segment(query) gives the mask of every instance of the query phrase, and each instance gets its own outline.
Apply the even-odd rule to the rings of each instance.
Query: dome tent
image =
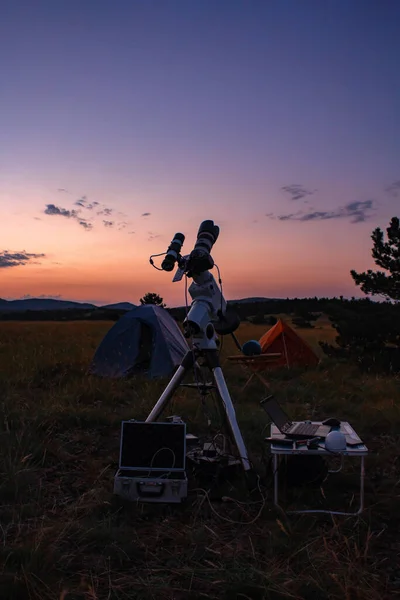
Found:
[[[273,363],[273,367],[280,366],[285,366],[289,367],[298,366],[316,366],[319,362],[319,358],[310,347],[288,324],[281,320],[277,320],[279,321],[268,331],[263,335],[259,341],[263,354],[270,353],[281,353],[281,357]]]
[[[176,322],[165,309],[154,305],[143,305],[135,308],[125,314],[106,334],[96,351],[89,369],[90,374],[113,378],[120,378],[132,376],[139,373],[143,373],[149,378],[168,376],[178,366],[189,349],[188,345]]]

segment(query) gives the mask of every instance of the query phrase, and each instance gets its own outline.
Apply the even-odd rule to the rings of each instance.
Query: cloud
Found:
[[[50,295],[42,294],[37,296],[33,296],[29,294],[25,294],[19,299],[59,299],[62,297],[61,294],[54,295]]]
[[[103,223],[105,227],[110,228],[114,226],[114,222],[105,220],[103,220]]]
[[[64,208],[56,206],[53,204],[47,204],[44,213],[48,215],[57,216],[62,216],[68,218],[78,218],[78,211],[74,210],[68,210]]]
[[[97,212],[97,215],[100,215],[111,216],[113,209],[109,208],[105,208]]]
[[[80,225],[86,230],[91,230],[93,227],[93,225],[85,220],[83,219],[79,219],[81,220],[78,220],[79,225]]]
[[[117,224],[118,228],[119,231],[125,229],[129,223],[124,221],[122,222],[121,222]]]
[[[390,195],[395,197],[399,196],[400,192],[400,180],[398,180],[394,182],[386,187],[385,186],[385,191],[390,194]]]
[[[87,196],[83,196],[75,202],[75,205],[79,206],[88,210],[92,210],[98,206],[100,202],[95,201],[90,203],[87,200]]]
[[[36,259],[45,257],[45,254],[41,253],[28,253],[24,250],[19,252],[10,252],[6,250],[0,252],[0,268],[14,267],[19,266],[23,266],[29,263],[37,264]]]
[[[291,200],[295,201],[303,198],[316,192],[318,190],[308,190],[301,185],[297,184],[292,184],[284,186],[281,189],[285,192],[289,194],[291,196]]]
[[[87,207],[87,197],[84,195],[75,202],[75,205],[85,208]]]
[[[43,220],[41,218],[37,217],[33,217],[35,221],[36,220]]]
[[[63,193],[68,193],[68,191],[64,188],[58,188],[58,190],[56,191]]]
[[[129,231],[128,234],[135,234],[135,231]]]
[[[311,221],[317,221],[346,218],[350,219],[350,223],[356,223],[363,222],[369,219],[371,215],[370,212],[375,209],[374,202],[373,200],[368,200],[364,201],[358,201],[350,203],[333,211],[314,211],[306,213],[300,212],[283,215],[274,216],[268,213],[269,218],[276,218],[281,221],[295,220],[304,222]]]
[[[148,241],[151,241],[155,239],[160,237],[160,234],[156,234],[150,231],[148,232],[149,238],[148,236]]]
[[[144,212],[146,213],[142,213],[141,217],[146,217],[151,215],[151,213],[149,212]]]
[[[70,210],[60,207],[56,206],[53,204],[47,204],[44,213],[48,215],[55,216],[61,216],[67,218],[76,220],[81,227],[88,231],[89,230],[93,229],[93,225],[79,215],[80,211],[74,210]]]

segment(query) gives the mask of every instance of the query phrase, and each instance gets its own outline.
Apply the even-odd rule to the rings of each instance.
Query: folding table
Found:
[[[245,370],[246,368],[251,372],[250,376],[243,387],[241,391],[243,391],[255,376],[269,389],[270,385],[264,377],[259,373],[266,370],[267,370],[269,366],[274,364],[281,357],[281,353],[267,353],[253,356],[237,355],[227,357],[229,361],[241,365]]]
[[[364,487],[365,473],[364,460],[368,453],[368,449],[348,422],[342,422],[339,429],[344,433],[348,441],[360,442],[355,446],[347,446],[346,450],[337,455],[342,457],[342,465],[339,469],[328,471],[330,473],[337,473],[342,470],[343,462],[343,457],[349,457],[360,458],[360,502],[358,510],[354,512],[347,512],[328,510],[313,509],[305,510],[292,510],[283,512],[300,514],[311,513],[325,513],[330,514],[355,516],[361,514],[364,508]],[[284,437],[278,429],[276,425],[272,424],[270,437],[277,439],[271,443],[271,453],[273,457],[274,481],[274,503],[277,508],[284,510],[279,504],[279,488],[278,475],[280,460],[282,456],[298,455],[307,456],[314,455],[331,456],[337,456],[326,449],[323,439],[319,444],[318,449],[308,449],[306,445],[298,445],[294,439],[292,445],[285,445],[278,441]]]

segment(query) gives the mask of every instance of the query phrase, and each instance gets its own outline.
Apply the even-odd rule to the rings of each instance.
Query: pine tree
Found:
[[[384,234],[380,228],[376,228],[373,232],[371,236],[374,243],[372,250],[372,255],[377,266],[382,268],[386,271],[374,271],[370,269],[363,273],[358,273],[352,269],[351,275],[356,283],[365,294],[378,295],[384,296],[387,300],[392,300],[396,302],[400,301],[400,225],[398,217],[393,217],[390,222],[390,226],[386,229],[387,235],[387,241],[384,241]]]
[[[319,343],[326,354],[353,360],[359,365],[368,369],[384,369],[395,373],[400,370],[400,231],[399,217],[393,217],[387,230],[387,241],[384,240],[384,235],[380,227],[374,230],[371,237],[373,241],[372,256],[377,266],[385,271],[371,269],[363,273],[358,273],[352,269],[351,275],[356,283],[365,294],[384,296],[386,302],[372,302],[368,296],[364,299],[352,303],[348,306],[344,302],[341,306],[332,303],[327,309],[333,326],[338,333],[335,347],[325,343]]]
[[[140,300],[141,305],[145,305],[150,304],[162,307],[163,308],[167,307],[166,306],[166,305],[163,301],[162,297],[155,293],[146,293]]]

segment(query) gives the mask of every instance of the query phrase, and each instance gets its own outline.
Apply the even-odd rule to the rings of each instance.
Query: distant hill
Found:
[[[68,301],[54,299],[30,298],[29,299],[17,300],[12,301],[0,300],[0,311],[3,312],[15,311],[19,312],[32,311],[60,310],[81,309],[93,309],[98,308],[94,305],[89,303],[83,303]]]
[[[235,303],[247,303],[264,302],[272,300],[270,298],[262,297],[250,297],[248,298],[238,299],[227,301],[232,304]]]
[[[117,303],[101,306],[102,309],[125,310],[128,311],[133,309],[137,306],[129,302],[119,302],[121,303]]]

